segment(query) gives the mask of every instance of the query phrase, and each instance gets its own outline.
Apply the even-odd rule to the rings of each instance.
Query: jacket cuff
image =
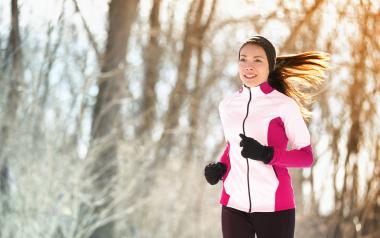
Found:
[[[264,160],[263,162],[266,164],[270,163],[273,159],[274,155],[274,148],[270,146],[266,146],[265,155],[263,158]]]

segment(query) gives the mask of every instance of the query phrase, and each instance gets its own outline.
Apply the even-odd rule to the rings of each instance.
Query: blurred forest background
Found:
[[[310,50],[326,51],[331,55],[331,66],[320,94],[312,106],[312,119],[308,124],[312,137],[315,159],[312,169],[291,169],[297,203],[296,237],[372,238],[380,235],[380,37],[380,0],[370,0],[132,0],[0,0],[0,238],[32,237],[77,238],[150,237],[221,237],[219,197],[222,185],[208,186],[203,176],[204,165],[218,159],[224,148],[224,138],[218,112],[218,105],[222,98],[238,90],[240,83],[237,64],[238,50],[243,41],[256,34],[266,36],[275,44],[279,55]]]

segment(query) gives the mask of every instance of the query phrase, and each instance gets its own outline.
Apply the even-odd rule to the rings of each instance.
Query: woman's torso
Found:
[[[243,132],[243,121],[245,120],[244,125],[245,135],[254,138],[263,145],[286,149],[288,142],[284,122],[287,111],[287,106],[292,103],[292,99],[274,89],[266,82],[258,86],[250,88],[242,87],[239,91],[232,95],[223,99],[219,106],[219,111],[225,136],[228,143],[226,149],[229,153],[223,153],[229,158],[224,158],[227,162],[229,167],[228,171],[223,182],[223,189],[221,201],[223,205],[231,207],[248,212],[270,212],[288,209],[295,207],[294,196],[291,180],[287,168],[273,165],[265,164],[263,162],[244,158],[241,155],[240,139],[239,134]]]

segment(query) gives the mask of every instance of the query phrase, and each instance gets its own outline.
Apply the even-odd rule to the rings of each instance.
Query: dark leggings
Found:
[[[222,226],[223,238],[254,238],[256,233],[257,238],[294,238],[295,218],[295,209],[272,212],[259,212],[247,213],[230,207],[222,206]]]

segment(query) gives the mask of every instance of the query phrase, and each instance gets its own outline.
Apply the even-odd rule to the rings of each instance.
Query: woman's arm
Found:
[[[308,129],[300,111],[299,107],[296,102],[292,100],[290,104],[286,108],[286,110],[283,117],[285,132],[292,149],[293,150],[288,150],[284,149],[274,148],[274,153],[273,158],[268,164],[284,167],[296,167],[300,168],[305,167],[311,167],[313,160],[312,146],[311,146],[309,130]]]

